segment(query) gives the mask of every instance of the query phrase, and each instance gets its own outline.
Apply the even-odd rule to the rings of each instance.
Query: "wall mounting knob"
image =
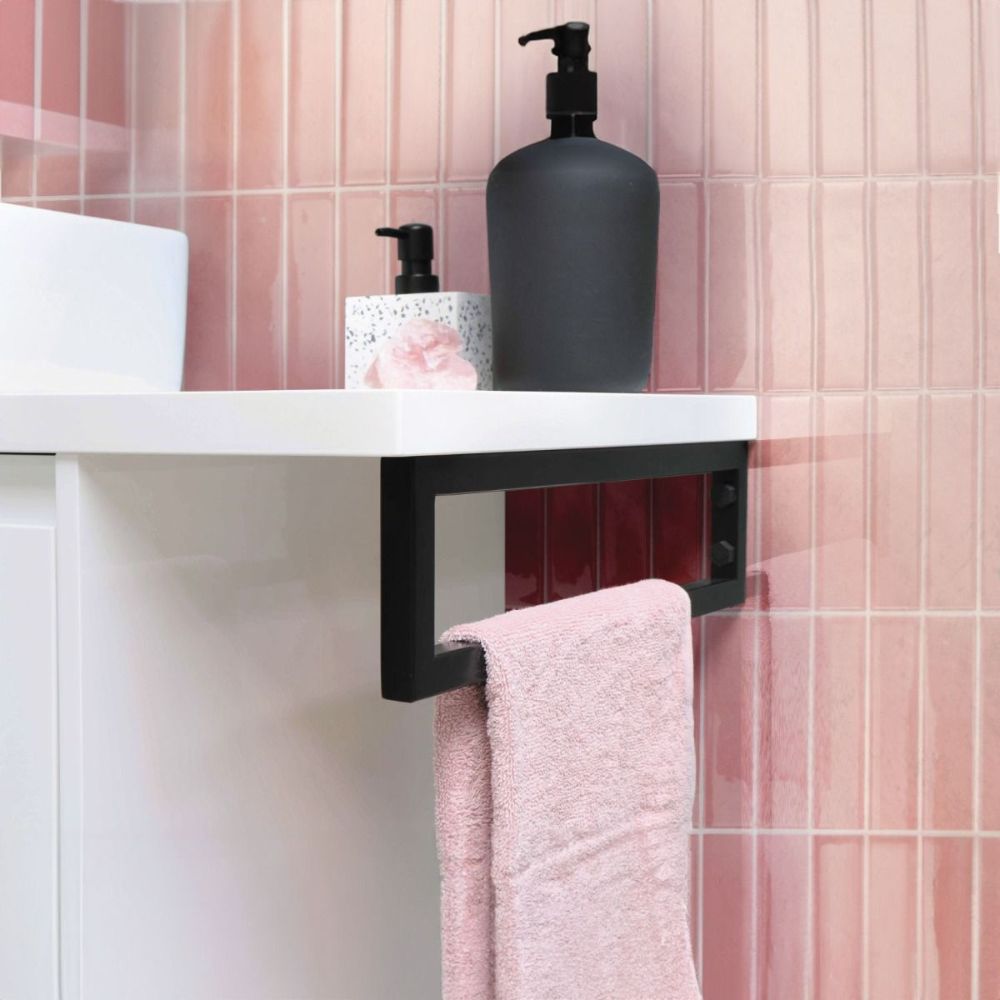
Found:
[[[713,485],[711,493],[712,503],[716,509],[723,509],[732,505],[737,501],[737,491],[735,486],[730,483],[720,483]]]
[[[712,544],[710,551],[712,565],[717,568],[728,566],[733,564],[735,560],[736,554],[734,546],[730,542],[724,541],[719,541]]]

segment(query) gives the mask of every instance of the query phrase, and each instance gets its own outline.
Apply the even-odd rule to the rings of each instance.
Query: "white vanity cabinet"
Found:
[[[436,863],[433,836],[431,705],[403,706],[381,700],[379,687],[378,460],[362,459],[61,455],[53,458],[4,457],[0,496],[0,808],[0,995],[6,1000],[225,1000],[428,997],[439,993]],[[492,580],[493,600],[464,611],[475,616],[502,610],[502,505],[497,497],[475,497],[454,518],[476,521],[480,547],[462,560],[462,570]],[[51,486],[37,496],[36,524],[6,508],[25,506],[16,479],[43,469]]]
[[[54,504],[54,464],[50,458],[0,456],[0,998],[54,998],[58,996],[58,817],[55,509]]]
[[[5,1000],[418,1000],[439,995],[438,884],[433,830],[432,701],[407,705],[381,700],[379,681],[379,485],[381,456],[577,447],[755,436],[754,401],[726,396],[719,412],[691,397],[587,397],[565,394],[308,392],[62,397],[0,396],[0,996]],[[437,502],[439,620],[442,627],[503,610],[503,497],[477,494]]]

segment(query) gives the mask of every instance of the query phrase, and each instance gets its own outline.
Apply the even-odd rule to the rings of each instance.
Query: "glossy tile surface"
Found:
[[[817,191],[816,226],[816,250],[817,380],[819,389],[864,389],[868,385],[869,323],[867,312],[869,255],[864,236],[869,210],[867,184],[860,182],[821,185]]]
[[[340,319],[336,309],[335,268],[336,196],[330,193],[292,195],[288,203],[288,235],[286,269],[287,322],[286,375],[288,388],[323,388],[336,383],[342,369],[343,352],[336,333],[340,328]]]
[[[704,820],[706,827],[736,828],[753,826],[754,748],[754,647],[756,628],[752,619],[721,618],[705,623],[705,661],[713,666],[704,674],[704,725],[702,733],[704,761]]]
[[[758,898],[757,997],[802,996],[806,981],[807,932],[809,925],[807,903],[800,886],[808,880],[809,842],[806,836],[775,835],[760,838],[757,843],[757,884]]]
[[[910,837],[873,838],[869,843],[869,860],[870,882],[868,905],[869,944],[867,960],[870,996],[909,998],[915,996],[917,979],[917,869],[918,847],[916,838]]]
[[[821,396],[817,401],[816,424],[817,435],[816,474],[816,606],[823,609],[864,609],[866,605],[866,569],[870,550],[867,501],[869,442],[867,431],[868,401],[863,395],[830,395]]]
[[[866,7],[864,0],[819,0],[816,6],[817,60],[818,173],[834,175],[864,174],[866,153],[865,129],[866,89],[865,85]]]
[[[707,337],[708,391],[756,387],[757,382],[757,295],[755,279],[756,253],[754,234],[756,222],[756,198],[752,185],[729,182],[708,184],[708,254]]]
[[[751,995],[752,970],[753,878],[753,838],[745,835],[707,835],[703,841],[704,870],[703,882],[702,943],[703,959],[702,983],[704,1000],[728,1000]]]
[[[284,283],[281,268],[282,199],[271,195],[238,197],[236,204],[236,235],[237,247],[236,270],[236,318],[239,335],[236,346],[235,379],[237,389],[260,389],[276,386],[283,387],[285,382],[283,349],[284,337]]]
[[[813,945],[813,996],[820,1000],[860,1000],[862,993],[862,889],[863,845],[861,839],[819,836],[815,838],[813,852],[814,904],[812,925]]]
[[[977,487],[978,414],[976,398],[970,394],[942,394],[929,397],[928,427],[926,597],[928,607],[943,609],[972,609],[976,604]]]
[[[983,760],[994,761],[1000,759],[1000,670],[996,666],[1000,661],[1000,619],[984,619],[980,625],[981,659],[982,665],[980,686],[980,724],[983,742],[981,752]],[[982,768],[980,794],[982,827],[988,831],[1000,832],[1000,769],[991,766]]]
[[[180,126],[181,98],[181,37],[182,27],[181,8],[176,5],[148,5],[136,9],[133,28],[137,50],[149,53],[143,64],[143,72],[136,75],[134,94],[134,118],[133,157],[137,190],[147,192],[171,192],[180,190],[181,174],[180,149],[175,137]]]
[[[971,996],[972,914],[972,842],[968,839],[928,838],[923,842],[923,894],[920,933],[924,995],[939,1000]],[[985,956],[988,963],[990,955],[988,950]]]
[[[925,400],[913,394],[876,396],[874,406],[871,446],[872,451],[871,596],[872,607],[878,609],[919,609],[921,600],[922,510],[924,505],[921,484],[924,461],[921,445]]]
[[[981,577],[982,601],[984,608],[1000,609],[1000,395],[987,396],[983,401],[983,438],[984,465],[982,495],[983,511],[982,563]]]
[[[340,56],[341,23],[335,5],[317,0],[293,0],[290,11],[288,123],[289,142],[288,163],[288,183],[295,187],[334,186],[337,180],[337,126],[336,101]]]
[[[226,190],[233,185],[233,137],[235,100],[233,84],[233,5],[213,4],[187,4],[184,41],[185,91],[185,118],[183,151],[185,156],[185,184],[188,190]]]
[[[187,339],[184,384],[187,389],[233,389],[232,325],[234,318],[232,296],[234,276],[233,245],[234,206],[231,198],[205,197],[189,200],[185,213],[185,228],[190,244],[188,327],[205,331],[200,337]]]
[[[762,828],[803,828],[810,825],[808,816],[809,760],[810,671],[811,641],[808,621],[796,617],[761,621],[757,645],[759,653],[758,710],[759,743],[757,823]]]
[[[763,106],[763,155],[762,172],[768,176],[785,175],[799,176],[811,173],[811,125],[812,107],[810,88],[810,0],[776,0],[765,5],[763,20],[763,64],[762,71]]]
[[[236,183],[239,189],[259,189],[285,186],[282,131],[284,113],[283,54],[286,44],[284,33],[286,29],[281,8],[270,0],[241,0],[239,5],[237,114]]]
[[[881,389],[914,388],[922,384],[922,325],[925,303],[922,284],[921,222],[922,190],[916,181],[881,181],[871,186],[872,216],[871,248],[874,286],[870,301],[873,315],[874,386]]]
[[[599,524],[599,561],[600,567],[598,585],[602,587],[618,586],[648,578],[652,571],[650,526],[652,482],[643,480],[604,484],[599,487],[600,517]]]
[[[810,275],[813,264],[811,256],[811,185],[804,183],[766,184],[762,191],[762,242],[763,316],[762,339],[764,349],[763,388],[767,390],[803,390],[811,388],[813,376],[812,337],[813,292]]]
[[[858,829],[864,827],[864,792],[865,696],[866,658],[864,622],[857,618],[824,617],[816,622],[813,740],[814,744],[813,823],[817,828]]]
[[[869,772],[869,822],[873,829],[904,830],[916,829],[918,822],[918,786],[920,742],[919,718],[920,692],[920,623],[916,619],[884,617],[871,622],[869,733],[870,737]]]
[[[705,383],[705,270],[704,255],[706,214],[705,187],[702,183],[679,183],[660,184],[660,218],[654,351],[652,384],[655,391],[703,391]]]
[[[707,573],[705,545],[706,517],[704,477],[679,477],[671,479],[654,480],[652,484],[651,540],[652,546],[652,575],[681,583],[702,579]]]
[[[923,781],[924,827],[930,829],[971,829],[973,820],[974,718],[975,685],[974,676],[975,650],[975,622],[970,619],[933,618],[925,624]]]
[[[546,513],[545,490],[509,491],[506,496],[506,607],[510,609],[533,606],[545,602],[545,563]]]
[[[808,609],[812,603],[812,573],[815,553],[812,530],[812,499],[814,490],[812,420],[813,400],[805,395],[766,396],[761,402],[761,439],[756,448],[756,457],[761,470],[760,550],[755,569],[768,577],[768,608]]]
[[[592,591],[597,588],[598,560],[598,513],[599,489],[595,486],[567,486],[548,489],[546,499],[546,574],[548,599],[555,600]]]
[[[978,944],[981,957],[979,986],[982,999],[1000,995],[1000,918],[1000,840],[985,840],[981,846],[981,894],[983,906],[980,916],[980,930]]]

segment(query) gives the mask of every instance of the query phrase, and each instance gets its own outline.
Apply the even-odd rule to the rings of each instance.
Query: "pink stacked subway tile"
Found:
[[[544,48],[517,48],[516,35],[558,19],[590,19],[602,95],[598,134],[646,157],[659,173],[662,208],[652,391],[759,393],[762,439],[754,450],[750,504],[748,607],[696,622],[699,791],[693,826],[692,920],[706,1000],[992,998],[1000,992],[1000,777],[1000,369],[1000,288],[995,173],[1000,167],[1000,5],[992,0],[301,0],[127,5],[109,0],[44,0],[41,45],[34,44],[39,0],[0,2],[0,120],[4,198],[187,230],[192,250],[187,389],[316,388],[342,385],[341,321],[344,296],[388,291],[392,267],[374,226],[416,220],[434,223],[444,287],[487,291],[484,182],[496,158],[543,135]],[[519,492],[507,501],[507,603],[518,607],[652,575],[691,580],[704,570],[704,484],[682,480]]]

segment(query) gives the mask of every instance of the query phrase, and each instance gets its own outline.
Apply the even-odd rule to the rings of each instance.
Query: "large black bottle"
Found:
[[[654,172],[641,158],[594,137],[593,124],[597,116],[597,74],[588,69],[589,24],[572,22],[520,37],[521,46],[537,39],[552,39],[559,70],[547,76],[547,116],[551,121],[551,137],[510,154],[496,165],[488,181],[487,202],[495,387],[506,390],[638,391],[647,385],[651,360],[660,192]]]

